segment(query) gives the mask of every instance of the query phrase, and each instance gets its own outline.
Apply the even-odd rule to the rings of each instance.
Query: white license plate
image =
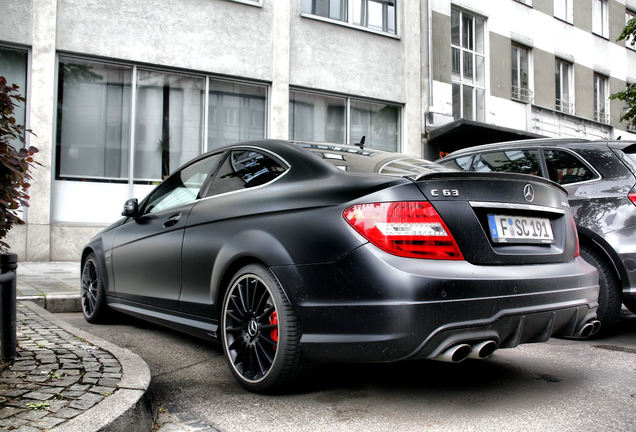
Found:
[[[543,243],[552,244],[554,241],[550,220],[546,218],[488,214],[488,219],[491,238],[496,243]]]

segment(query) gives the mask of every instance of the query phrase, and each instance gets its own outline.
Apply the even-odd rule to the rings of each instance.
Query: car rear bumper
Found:
[[[273,271],[291,298],[302,327],[301,344],[306,355],[316,361],[374,362],[395,361],[412,358],[433,358],[457,343],[473,344],[486,340],[494,340],[500,348],[514,347],[521,343],[546,341],[551,336],[575,336],[584,324],[596,317],[598,290],[596,270],[580,258],[567,263],[508,266],[477,266],[464,261],[443,261],[401,258],[386,253],[367,243],[336,262],[312,265],[272,267]]]

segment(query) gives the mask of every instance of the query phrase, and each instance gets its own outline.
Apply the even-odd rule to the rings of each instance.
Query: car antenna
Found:
[[[362,149],[364,149],[365,140],[366,136],[361,136],[363,137],[359,140],[361,141],[355,144],[355,145],[359,146]]]

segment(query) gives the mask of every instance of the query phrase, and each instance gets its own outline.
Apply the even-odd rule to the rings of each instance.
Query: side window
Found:
[[[554,150],[544,150],[545,159],[550,179],[560,184],[567,184],[591,180],[596,177],[595,173],[590,169],[580,160],[569,152]]]
[[[223,163],[206,196],[216,195],[258,186],[264,184],[274,179],[284,173],[288,168],[272,158],[256,151],[246,150],[237,150],[231,152]]]
[[[219,153],[206,158],[191,165],[171,176],[156,189],[148,199],[145,209],[145,213],[155,213],[187,203],[200,198],[200,190],[208,178],[213,174],[221,159],[223,153]]]
[[[448,160],[444,160],[437,162],[437,163],[449,168],[462,171],[469,171],[472,161],[473,155],[469,155],[471,156],[459,157],[455,159]]]
[[[516,150],[508,150],[485,153],[478,155],[475,167],[475,171],[482,172],[503,172],[520,173],[534,175],[540,175],[539,154],[537,150]]]

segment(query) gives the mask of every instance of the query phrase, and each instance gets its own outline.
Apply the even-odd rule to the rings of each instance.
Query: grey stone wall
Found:
[[[0,19],[0,41],[4,41],[24,45],[30,45],[32,37],[32,17],[33,5],[32,0],[0,0],[0,9],[2,12]]]
[[[547,108],[554,109],[555,103],[555,58],[554,54],[539,49],[533,48],[534,74],[534,100],[535,104]]]
[[[533,7],[537,10],[549,15],[553,15],[554,13],[554,0],[533,0]]]
[[[593,91],[594,85],[593,76],[594,72],[590,69],[579,64],[575,63],[574,66],[575,107],[575,112],[577,116],[590,119],[594,119],[594,96]]]
[[[511,59],[511,39],[500,35],[496,33],[491,32],[489,36],[490,40],[490,91],[491,95],[503,98],[510,99],[512,82],[511,73],[512,64]]]
[[[622,46],[624,45],[624,41],[617,42],[617,40],[623,30],[625,26],[625,5],[618,2],[614,0],[608,0],[609,18],[609,40]]]
[[[433,80],[448,83],[452,83],[452,78],[451,73],[452,69],[451,58],[451,34],[450,17],[433,11],[432,22],[433,33],[432,37],[433,41],[433,51],[432,55],[433,71]]]
[[[573,22],[574,26],[579,28],[587,32],[592,32],[592,0],[574,0],[573,3]]]
[[[621,116],[624,114],[624,103],[619,100],[611,100],[610,103],[610,124],[613,126],[624,130],[626,126],[626,123],[620,121]],[[615,78],[610,78],[609,83],[610,91],[610,95],[625,90],[626,86],[626,82]]]

